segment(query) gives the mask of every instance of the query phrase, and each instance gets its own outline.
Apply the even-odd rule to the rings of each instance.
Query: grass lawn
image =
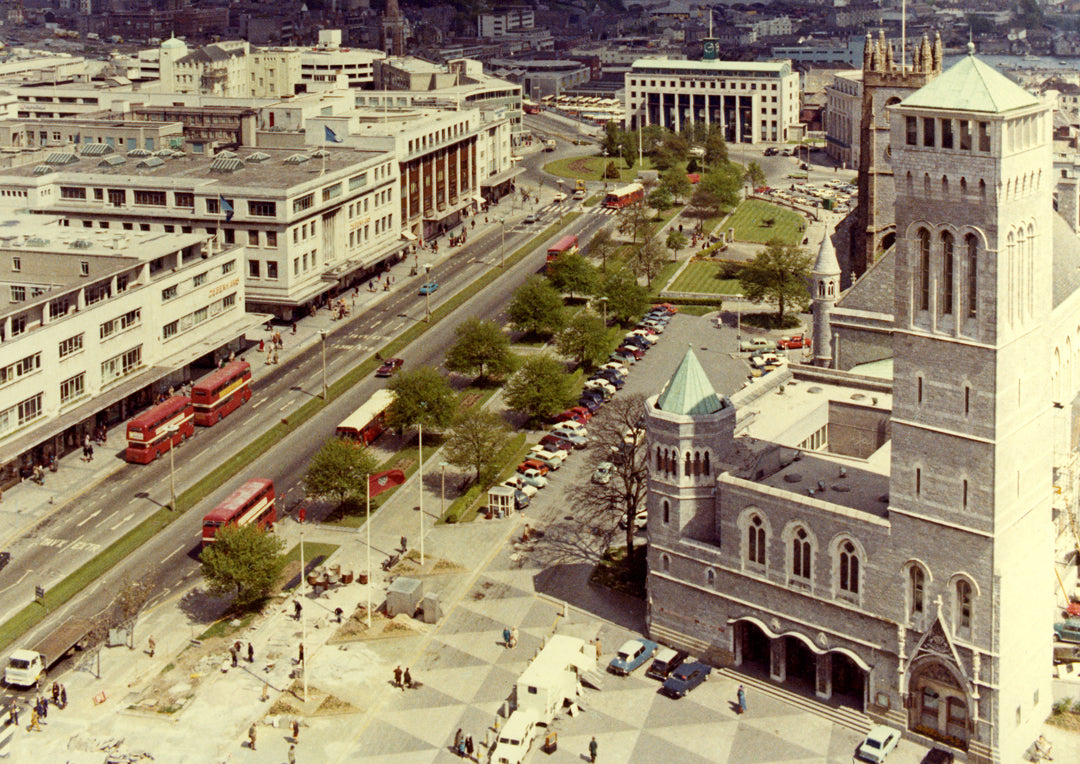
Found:
[[[727,223],[727,227],[734,227],[735,239],[741,241],[765,243],[776,237],[786,243],[796,244],[802,241],[804,220],[799,214],[781,207],[756,199],[748,199],[739,205]],[[771,219],[775,222],[770,226],[765,225],[765,221]]]
[[[706,260],[698,260],[688,264],[677,280],[667,288],[673,292],[686,292],[708,294],[721,294],[726,295],[737,294],[741,292],[738,280],[734,279],[720,279],[721,264]]]
[[[475,520],[482,508],[487,506],[487,487],[474,484],[463,494],[453,501],[447,509],[445,514],[438,522],[467,522]],[[511,438],[496,457],[496,461],[504,464],[495,482],[499,483],[510,477],[516,470],[517,465],[523,460],[530,446],[524,433],[519,433]]]
[[[620,172],[620,177],[617,181],[613,179],[607,179],[611,183],[629,183],[635,179],[639,171],[652,169],[651,160],[647,155],[641,164],[635,163],[634,168],[627,168],[623,159],[597,156],[558,159],[544,166],[544,171],[560,177],[596,181],[604,181],[603,172],[609,162],[613,161]]]

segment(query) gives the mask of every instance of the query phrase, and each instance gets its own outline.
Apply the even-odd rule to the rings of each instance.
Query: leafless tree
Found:
[[[647,448],[642,427],[645,410],[645,398],[639,394],[613,398],[587,426],[591,443],[586,462],[590,476],[604,461],[611,464],[610,479],[606,482],[589,481],[575,489],[571,497],[571,503],[577,515],[587,522],[608,527],[623,521],[625,525],[627,570],[633,570],[635,561],[634,537],[636,515],[643,508],[648,485]]]

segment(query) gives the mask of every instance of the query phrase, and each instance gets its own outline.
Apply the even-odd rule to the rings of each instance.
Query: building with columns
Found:
[[[839,302],[839,269],[827,242],[814,267],[815,322],[816,366],[793,366],[759,379],[726,399],[717,396],[691,350],[662,393],[647,400],[647,427],[650,460],[648,618],[650,636],[904,730],[906,736],[963,750],[969,762],[1018,761],[1051,711],[1052,625],[1062,608],[1053,566],[1076,508],[1068,470],[1074,460],[1080,311],[1080,237],[1054,210],[1050,108],[971,54],[890,104],[884,117],[895,183],[895,243]],[[842,356],[848,335],[861,317],[887,338],[888,355],[870,364],[829,368],[828,345]],[[856,303],[872,311],[843,305],[861,287]]]
[[[801,104],[799,73],[793,70],[790,61],[768,62],[746,62],[711,60],[694,61],[652,58],[635,61],[625,76],[625,108],[627,129],[636,130],[645,125],[658,125],[678,131],[691,122],[722,125],[728,143],[782,142],[788,140],[790,130],[799,123]]]

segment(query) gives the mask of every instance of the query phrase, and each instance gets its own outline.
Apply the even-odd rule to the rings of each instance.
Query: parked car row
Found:
[[[712,668],[699,661],[689,661],[687,652],[659,646],[656,642],[642,638],[628,640],[621,646],[608,666],[608,672],[626,677],[652,658],[652,662],[645,675],[663,682],[659,692],[675,699],[681,698],[708,679]]]
[[[609,356],[608,361],[595,371],[586,382],[579,404],[591,412],[595,411],[625,385],[629,367],[643,358],[645,353],[658,341],[658,336],[664,330],[677,309],[671,304],[664,303],[652,307],[637,326],[624,337],[619,347]]]

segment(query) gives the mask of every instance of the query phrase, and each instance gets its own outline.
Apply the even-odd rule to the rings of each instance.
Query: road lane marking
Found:
[[[182,544],[180,547],[179,547],[160,562],[165,562],[180,552],[185,548]]]
[[[126,517],[119,521],[113,526],[109,530],[115,530],[117,529],[127,522],[134,516],[134,512]]]
[[[80,527],[92,519],[103,511],[101,508],[88,516],[78,523],[77,523],[76,527]]]

